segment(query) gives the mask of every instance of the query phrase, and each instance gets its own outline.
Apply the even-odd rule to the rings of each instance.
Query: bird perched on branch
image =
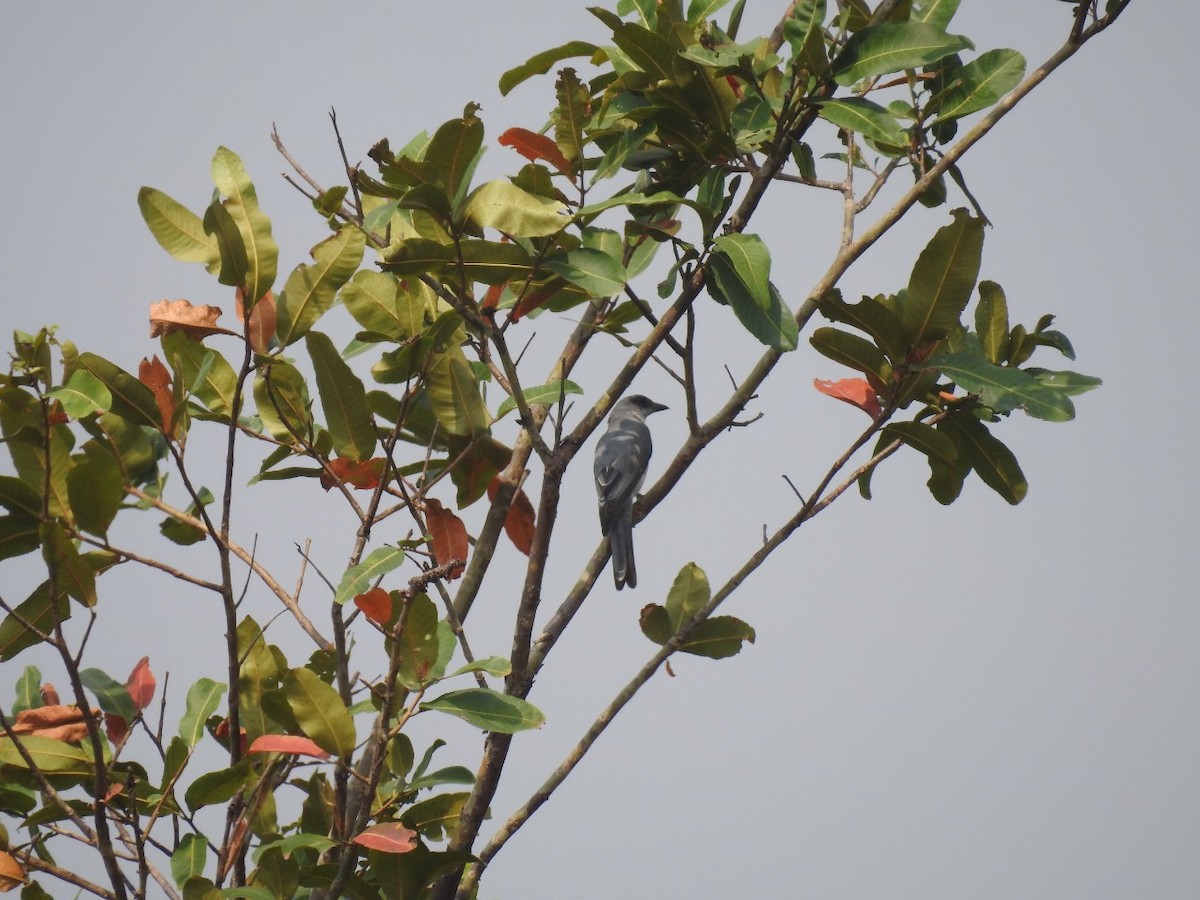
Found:
[[[636,587],[637,579],[632,539],[632,512],[637,493],[645,477],[652,450],[650,433],[644,419],[649,415],[669,408],[642,395],[631,395],[620,400],[613,406],[606,431],[597,444],[595,453],[594,472],[602,534],[608,537],[615,583],[618,591],[625,586]]]

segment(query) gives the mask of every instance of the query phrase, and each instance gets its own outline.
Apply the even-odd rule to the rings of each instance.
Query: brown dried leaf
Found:
[[[175,409],[174,395],[171,386],[171,377],[169,371],[156,355],[151,358],[144,358],[139,365],[138,374],[138,380],[151,390],[154,396],[164,424],[164,431],[170,431]]]
[[[105,713],[104,717],[106,733],[111,743],[115,745],[120,745],[128,735],[130,730],[129,725],[124,718],[119,715],[111,713]]]
[[[348,484],[355,488],[372,490],[378,486],[386,465],[386,460],[381,457],[359,462],[346,458],[339,457],[328,461],[328,471],[323,469],[319,477],[321,485],[327,492],[339,482]],[[330,476],[331,471],[337,480]]]
[[[211,305],[195,306],[185,298],[176,300],[162,300],[150,305],[150,336],[155,337],[181,331],[196,340],[201,340],[205,337],[214,334],[226,334],[233,335],[237,333],[216,324],[216,320],[222,314],[220,309]]]
[[[40,691],[42,702],[44,706],[50,706],[59,705],[60,701],[58,692],[51,682],[41,685]]]
[[[469,543],[465,525],[460,518],[450,511],[444,508],[440,502],[434,499],[426,499],[425,504],[426,523],[430,533],[434,558],[438,565],[444,565],[456,559],[466,560],[468,554]],[[461,576],[464,567],[460,565],[455,567],[448,576],[452,579]]]
[[[269,291],[254,305],[250,318],[249,337],[253,349],[260,354],[265,354],[276,331],[276,306],[273,292]],[[238,287],[236,293],[236,314],[239,321],[245,323],[244,294],[242,288]]]
[[[17,714],[11,730],[15,735],[29,735],[72,743],[82,740],[88,734],[81,709],[75,705],[48,705],[33,709],[23,710]],[[100,709],[92,709],[93,716],[99,717]]]

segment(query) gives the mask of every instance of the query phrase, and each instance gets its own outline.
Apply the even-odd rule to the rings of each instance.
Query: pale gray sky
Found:
[[[1054,898],[1194,898],[1200,878],[1199,611],[1192,567],[1200,483],[1188,458],[1197,436],[1188,388],[1200,318],[1195,295],[1193,207],[1199,192],[1190,152],[1200,135],[1190,96],[1199,11],[1186,0],[1137,0],[1121,22],[1059,71],[962,163],[990,220],[981,275],[1003,284],[1016,321],[1053,311],[1080,354],[1075,369],[1105,378],[1103,389],[1078,399],[1078,420],[1054,426],[1017,415],[997,432],[1016,451],[1031,485],[1028,499],[1014,510],[975,480],[948,510],[928,497],[924,461],[905,455],[876,475],[874,501],[845,497],[751,579],[726,609],[758,628],[758,642],[733,660],[680,659],[629,707],[558,794],[491,865],[482,898]],[[212,150],[224,143],[242,155],[273,225],[285,273],[323,236],[321,222],[278,174],[284,166],[268,139],[272,123],[317,178],[335,183],[340,169],[325,112],[335,106],[353,160],[386,134],[398,145],[481,101],[490,140],[512,124],[539,129],[554,97],[549,78],[499,98],[497,76],[532,53],[576,37],[602,41],[605,33],[581,5],[554,0],[443,3],[6,4],[0,16],[0,77],[5,85],[0,256],[4,332],[58,322],[61,335],[131,368],[158,348],[146,336],[148,303],[167,296],[223,306],[232,319],[231,298],[201,268],[172,261],[149,236],[135,206],[138,187],[150,183],[196,209],[207,203]],[[681,564],[695,559],[718,584],[795,505],[781,475],[810,486],[861,425],[856,411],[815,394],[811,379],[846,375],[802,344],[762,393],[763,422],[728,436],[638,531],[640,588],[616,595],[605,578],[549,662],[532,696],[549,724],[516,740],[511,770],[492,810],[498,822],[527,796],[652,650],[635,624],[639,607],[662,598]],[[169,721],[176,721],[186,685],[203,673],[221,678],[219,614],[210,600],[163,580],[125,573],[104,580],[95,661],[120,677],[146,652],[157,672],[172,670]],[[290,542],[312,536],[315,556],[335,575],[350,541],[334,496],[311,498],[307,484],[255,491],[241,528],[290,579],[296,567]],[[774,279],[794,305],[825,267],[839,218],[828,198],[782,190],[755,225],[775,250]],[[1015,47],[1036,66],[1065,35],[1071,6],[1049,0],[965,1],[953,28],[985,48]],[[946,219],[946,209],[917,212],[841,282],[848,297],[903,287],[917,251]],[[558,531],[546,606],[571,585],[598,538],[590,478],[581,464],[567,485],[573,509]],[[702,401],[717,401],[725,364],[744,372],[758,353],[724,311],[706,304],[708,355],[716,368]],[[657,450],[651,480],[684,434],[677,389],[650,367],[638,388],[677,409],[653,419]],[[482,597],[473,636],[480,653],[507,653],[512,595]],[[445,731],[463,740],[438,760],[476,765],[469,732],[448,719],[417,723],[417,743]],[[0,703],[24,663],[63,680],[51,657],[32,650],[0,669]],[[31,567],[6,562],[0,590],[11,601],[33,587]],[[577,379],[593,398],[622,358],[614,350]],[[771,26],[783,0],[750,0],[746,28]],[[492,145],[484,169],[497,175],[518,163],[511,151]],[[271,635],[300,661],[309,650],[281,627]],[[266,596],[247,601],[260,621],[275,612]],[[198,566],[212,561],[200,550],[178,554]]]

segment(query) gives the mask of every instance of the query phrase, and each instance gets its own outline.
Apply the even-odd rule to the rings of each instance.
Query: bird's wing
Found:
[[[599,506],[602,534],[608,534],[609,528],[622,511],[630,507],[646,473],[651,451],[651,443],[649,431],[644,422],[632,420],[610,429],[603,435],[597,448],[594,470]]]

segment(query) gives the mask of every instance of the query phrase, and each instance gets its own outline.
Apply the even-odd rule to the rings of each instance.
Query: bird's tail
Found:
[[[615,586],[619,590],[626,586],[636,588],[637,579],[632,536],[632,525],[631,516],[621,516],[613,523],[608,535],[612,561]]]

